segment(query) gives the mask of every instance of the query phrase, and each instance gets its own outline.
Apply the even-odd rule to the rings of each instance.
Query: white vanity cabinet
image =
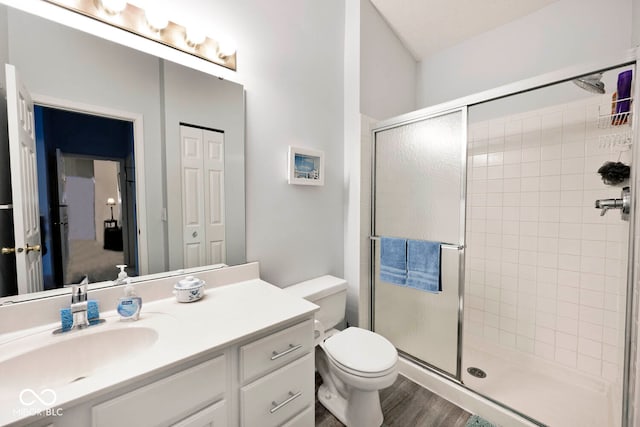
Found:
[[[210,359],[205,355],[180,367],[172,367],[169,375],[159,373],[139,385],[131,385],[70,408],[63,408],[64,416],[38,420],[28,425],[59,427],[104,427],[125,426],[148,427],[168,426],[181,427],[312,427],[314,423],[314,374],[313,317],[283,325],[221,350],[212,351]]]

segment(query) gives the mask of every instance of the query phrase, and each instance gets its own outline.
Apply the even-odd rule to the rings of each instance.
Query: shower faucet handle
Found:
[[[604,216],[608,210],[613,209],[620,209],[622,219],[628,221],[628,217],[630,212],[631,201],[630,200],[631,196],[629,187],[624,187],[622,190],[621,199],[599,199],[595,201],[595,208],[602,210],[600,216]]]

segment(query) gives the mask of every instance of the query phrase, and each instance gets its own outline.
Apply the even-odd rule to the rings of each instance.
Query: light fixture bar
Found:
[[[232,70],[236,72],[236,51],[231,54],[221,53],[218,42],[208,37],[196,44],[191,41],[187,42],[187,29],[183,26],[170,21],[166,27],[160,30],[151,27],[148,22],[144,10],[134,5],[127,3],[123,11],[118,13],[107,12],[101,5],[100,0],[44,0],[44,1],[121,29],[157,42]]]

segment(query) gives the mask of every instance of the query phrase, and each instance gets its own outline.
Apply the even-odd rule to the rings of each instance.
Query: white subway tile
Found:
[[[540,156],[540,160],[552,160],[561,159],[562,155],[562,146],[559,144],[555,144],[551,145],[545,145],[541,147]],[[558,132],[557,133],[558,135],[562,135]]]
[[[487,181],[486,192],[489,193],[502,193],[503,191],[503,184],[504,186],[503,180],[499,179],[492,179]]]
[[[563,191],[574,190],[578,190],[583,191],[584,182],[583,175],[579,174],[562,174],[561,177],[561,190]]]
[[[560,222],[560,208],[556,206],[550,207],[539,207],[539,222]]]
[[[541,161],[539,166],[539,174],[542,176],[561,175],[561,164],[562,166],[561,160],[557,159],[555,160],[549,160]]]
[[[587,355],[578,353],[577,360],[577,365],[578,369],[588,373],[591,375],[600,376],[602,368],[602,359],[598,358],[591,357]]]
[[[500,344],[506,346],[506,347],[515,348],[516,346],[516,335],[512,333],[502,330],[500,332]]]
[[[519,178],[521,175],[521,164],[519,163],[517,164],[504,164],[503,169],[503,176],[505,179],[510,178]]]
[[[562,348],[557,348],[555,355],[555,361],[563,365],[573,368],[577,367],[577,354],[575,350],[570,350]]]
[[[575,303],[569,302],[559,301],[557,307],[558,315],[561,316],[573,319],[579,319],[580,307]]]
[[[560,238],[565,239],[581,239],[582,235],[582,224],[568,222],[570,223],[561,223],[558,234]]]
[[[535,337],[536,341],[546,343],[551,345],[555,345],[555,333],[553,329],[540,326],[536,325],[536,333]]]
[[[591,323],[598,325],[604,325],[604,310],[602,309],[583,306],[580,306],[579,320],[582,322],[586,322]]]
[[[531,161],[533,162],[523,163],[521,166],[521,176],[524,177],[536,177],[540,176],[541,172],[541,166],[539,161]]]
[[[540,183],[540,177],[534,176],[536,177],[525,177],[521,178],[521,186],[520,191],[524,192],[523,193],[523,194],[527,194],[527,192],[535,192],[539,191]]]
[[[503,181],[503,191],[506,193],[520,193],[521,178],[517,177],[515,178],[505,178]]]
[[[535,354],[540,357],[550,360],[555,360],[555,346],[541,341],[535,340]]]
[[[487,164],[490,166],[495,166],[504,164],[503,163],[503,153],[501,152],[495,152],[488,154],[487,160]]]
[[[552,253],[559,253],[559,239],[550,237],[538,237],[538,247],[540,251]]]
[[[516,207],[520,206],[520,193],[512,192],[506,192],[504,193],[497,193],[503,195],[503,206],[512,207]]]
[[[579,301],[579,288],[570,286],[559,285],[558,290],[558,300],[566,302],[574,302]]]
[[[579,322],[579,335],[581,338],[585,338],[593,341],[601,343],[603,340],[603,326],[587,322]]]
[[[557,327],[558,331],[568,334],[572,335],[577,336],[578,332],[578,320],[572,318],[558,315],[557,318]]]
[[[584,158],[585,154],[585,147],[583,141],[576,142],[562,143],[562,158]]]
[[[575,271],[571,271],[560,269],[558,272],[558,284],[565,286],[576,287],[576,288],[580,286],[580,273]],[[576,300],[577,302],[577,295]],[[559,267],[562,268],[562,266]]]
[[[604,275],[605,271],[605,258],[597,257],[588,257],[583,254],[581,260],[581,264],[580,271],[584,273],[595,274],[599,274]]]
[[[602,359],[602,344],[599,342],[580,337],[579,336],[578,343],[578,353],[594,358],[598,359]]]
[[[579,190],[562,190],[561,193],[560,206],[565,207],[583,207],[583,192]],[[577,222],[581,221],[581,217],[576,217],[578,218],[572,218]],[[572,214],[580,212],[581,214],[581,210],[576,209]]]
[[[541,176],[539,179],[540,181],[540,191],[556,191],[560,190],[561,175],[558,174],[556,175]]]
[[[535,345],[535,341],[529,337],[524,336],[520,335],[516,335],[516,348],[521,351],[532,354],[534,353]]]
[[[539,225],[539,236],[544,237],[551,237],[556,238],[559,236],[560,224],[556,223],[540,222]]]
[[[558,254],[558,263],[560,267],[564,270],[573,271],[580,271],[580,257],[575,255],[563,254]]]
[[[523,148],[522,152],[522,162],[529,162],[540,161],[540,158],[541,150],[539,146],[535,147],[527,148]]]
[[[503,166],[499,165],[501,166],[489,166],[487,169],[487,179],[489,180],[498,179],[502,179],[503,177]]]
[[[556,317],[554,314],[538,312],[536,316],[536,325],[551,330],[555,330],[556,326]]]
[[[539,210],[537,209],[533,209],[529,207],[520,207],[519,217],[521,221],[536,222],[539,220]]]
[[[539,236],[539,226],[537,221],[529,221],[521,218],[519,230],[519,234],[522,236]]]
[[[503,164],[506,165],[515,164],[519,164],[521,161],[521,151],[519,150],[508,150],[510,151],[505,151],[503,154]],[[505,141],[505,145],[507,146],[510,144],[506,142]]]
[[[569,350],[576,352],[578,347],[578,337],[575,335],[562,332],[556,332],[556,343],[557,347],[564,349]]]

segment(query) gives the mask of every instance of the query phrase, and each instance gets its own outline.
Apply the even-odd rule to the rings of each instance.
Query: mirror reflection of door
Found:
[[[128,275],[137,275],[136,250],[135,180],[133,150],[133,124],[127,121],[36,105],[36,143],[39,156],[38,169],[40,200],[43,229],[43,241],[47,250],[43,255],[43,265],[45,289],[58,288],[61,284],[78,283],[86,274],[91,282],[113,280],[117,275],[116,264],[128,264]]]

